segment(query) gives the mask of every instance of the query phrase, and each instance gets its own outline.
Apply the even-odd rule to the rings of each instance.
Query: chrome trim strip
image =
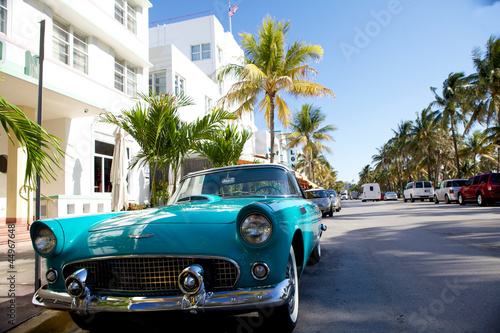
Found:
[[[183,301],[185,295],[146,297],[139,297],[99,296],[93,295],[88,303],[80,305],[66,292],[58,292],[49,290],[47,284],[40,288],[34,295],[32,301],[34,305],[54,309],[72,311],[109,312],[131,312],[178,310],[248,310],[257,309],[263,306],[279,306],[285,304],[291,296],[289,287],[291,283],[290,279],[286,279],[275,285],[259,287],[236,289],[238,290],[214,292],[207,294],[201,305],[196,302],[188,309]]]

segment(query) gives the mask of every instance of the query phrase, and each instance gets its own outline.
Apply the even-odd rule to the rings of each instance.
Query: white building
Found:
[[[43,84],[43,117],[42,127],[61,139],[67,156],[62,161],[57,181],[42,185],[41,192],[55,201],[50,207],[50,216],[57,216],[105,211],[109,211],[111,202],[109,176],[114,142],[113,129],[96,121],[94,117],[104,111],[116,113],[133,106],[136,102],[131,98],[138,92],[146,92],[148,88],[148,70],[151,65],[148,56],[148,9],[152,5],[146,0],[112,0],[90,1],[40,0],[21,1],[17,0],[0,0],[0,77],[4,78],[0,83],[0,94],[31,118],[36,121],[38,81],[37,70],[37,56],[39,52],[40,21],[45,20],[45,54]],[[4,133],[0,133],[0,153],[3,161],[7,161],[7,170],[0,170],[0,220],[10,222],[25,221],[28,215],[25,202],[19,197],[19,190],[23,185],[25,165],[25,156],[21,149],[11,145]],[[129,172],[129,201],[141,203],[148,198],[149,180],[146,171],[137,169]],[[131,158],[137,151],[139,147],[129,138],[126,145]]]
[[[157,25],[149,29],[150,60],[154,66],[150,69],[150,89],[160,93],[170,92],[177,93],[181,91],[194,99],[195,105],[184,107],[181,111],[182,119],[189,122],[194,120],[210,111],[215,107],[217,102],[228,90],[234,82],[228,79],[223,82],[216,82],[216,71],[224,65],[237,62],[239,57],[243,56],[243,51],[237,43],[231,33],[225,32],[223,27],[214,15],[209,15],[173,23]],[[238,124],[251,132],[257,132],[253,113],[247,113],[238,120]],[[256,140],[255,134],[247,143],[243,152],[242,159],[253,161],[255,152]]]

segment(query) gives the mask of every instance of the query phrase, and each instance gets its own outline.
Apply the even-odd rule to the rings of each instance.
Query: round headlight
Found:
[[[272,231],[272,225],[270,221],[264,216],[259,214],[252,214],[245,217],[240,226],[240,233],[243,239],[250,244],[255,245],[261,245],[267,242],[271,235]]]
[[[37,233],[34,242],[36,248],[38,252],[44,255],[50,254],[55,248],[57,244],[57,240],[56,237],[50,228],[46,227],[42,227]]]

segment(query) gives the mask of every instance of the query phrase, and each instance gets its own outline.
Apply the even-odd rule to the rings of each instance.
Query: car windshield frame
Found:
[[[178,186],[176,191],[169,200],[167,204],[172,204],[185,201],[191,201],[191,198],[199,198],[205,195],[214,195],[222,198],[247,197],[251,196],[266,197],[301,197],[302,195],[293,180],[289,172],[284,169],[276,168],[231,168],[217,170],[210,172],[197,173],[193,175],[185,177]]]
[[[308,199],[312,199],[327,198],[329,196],[326,190],[307,190],[309,191],[305,191],[306,198]]]

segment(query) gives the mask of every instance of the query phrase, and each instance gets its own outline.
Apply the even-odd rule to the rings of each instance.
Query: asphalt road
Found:
[[[332,217],[324,218],[324,223],[329,227],[322,239],[322,260],[316,266],[308,266],[300,281],[300,314],[296,332],[500,332],[500,205],[481,207],[474,205],[461,206],[454,204],[449,205],[424,202],[409,203],[397,202],[362,202],[358,200],[343,201],[343,209]],[[116,317],[109,321],[114,331],[137,331],[164,332],[167,328],[178,327],[188,331],[205,330],[220,332],[258,332],[261,325],[261,319],[254,314],[233,317],[225,316],[183,316],[164,314],[130,315]],[[74,327],[70,332],[86,332]]]

